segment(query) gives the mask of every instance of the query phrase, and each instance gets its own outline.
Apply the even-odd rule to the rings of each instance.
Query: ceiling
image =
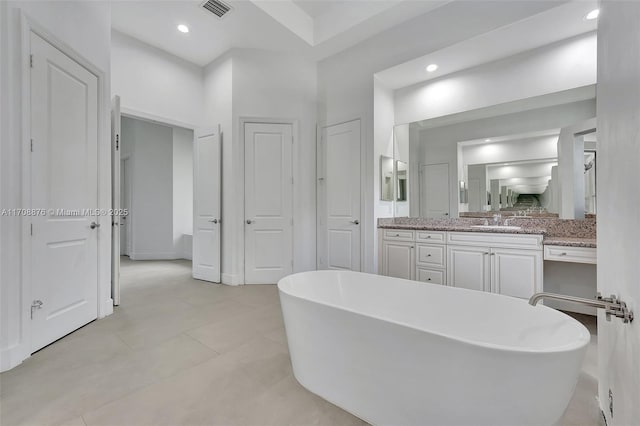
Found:
[[[200,66],[206,65],[231,48],[254,48],[296,53],[318,60],[335,54],[395,25],[445,4],[449,0],[386,0],[382,1],[358,0],[223,0],[233,9],[221,19],[202,8],[203,0],[169,0],[165,1],[129,0],[112,2],[112,25],[114,29]],[[186,35],[177,31],[178,24],[186,24],[190,31]]]
[[[578,0],[559,4],[558,6],[480,35],[379,72],[375,75],[387,88],[396,89],[437,78],[472,67],[494,61],[556,42],[565,39],[597,30],[597,20],[585,20],[587,13],[598,7],[596,0]],[[435,72],[427,73],[425,69],[429,64],[438,64],[439,68]]]
[[[328,57],[419,16],[432,13],[445,4],[455,3],[464,4],[467,0],[223,0],[233,8],[221,20],[201,7],[202,0],[128,0],[112,2],[112,25],[114,29],[203,67],[232,48],[254,48],[294,53],[316,60]],[[544,11],[507,25],[381,72],[376,75],[392,88],[397,88],[497,59],[595,29],[596,22],[583,20],[583,15],[596,6],[595,0],[540,0],[549,5],[537,9]],[[442,65],[436,72],[428,75],[424,72],[424,65],[436,61]],[[180,24],[186,24],[190,30],[187,34],[179,33],[176,28]],[[420,38],[429,32],[425,27],[424,34],[415,35]],[[490,3],[495,7],[495,1],[481,0]]]

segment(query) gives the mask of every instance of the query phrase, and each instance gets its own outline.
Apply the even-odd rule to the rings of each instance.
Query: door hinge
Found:
[[[119,149],[119,134],[116,134],[116,151],[120,150]]]
[[[30,139],[30,152],[33,152],[33,139]]]
[[[30,64],[30,68],[33,68],[34,64],[33,66],[33,54],[30,54],[30,61],[29,59]]]
[[[30,224],[30,235],[33,236],[33,224]]]

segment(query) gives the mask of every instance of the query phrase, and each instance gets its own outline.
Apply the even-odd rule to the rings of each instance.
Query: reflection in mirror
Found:
[[[394,130],[395,160],[407,163],[407,199],[405,209],[399,213],[399,204],[396,200],[396,217],[404,216],[434,218],[469,216],[490,216],[497,212],[513,215],[572,218],[584,217],[580,214],[583,195],[585,213],[596,213],[595,183],[595,132],[592,136],[595,120],[595,86],[591,85],[541,96],[396,126]],[[577,156],[584,140],[585,162]],[[584,185],[572,183],[584,172]],[[574,144],[573,151],[568,148],[569,144]]]
[[[407,201],[407,192],[408,182],[407,163],[402,161],[396,161],[396,201]]]
[[[513,211],[521,215],[533,212],[543,212],[556,213],[557,209],[550,195],[553,191],[552,173],[553,167],[557,167],[557,140],[559,133],[558,128],[546,131],[487,138],[458,143],[459,161],[461,168],[458,172],[468,187],[466,199],[460,199],[460,212]]]
[[[380,156],[380,199],[383,201],[393,201],[394,199],[393,195],[394,191],[394,161],[392,158],[385,156]]]
[[[596,176],[597,172],[596,161],[596,132],[584,135],[584,177],[585,181],[584,185],[585,191],[585,214],[596,214]]]

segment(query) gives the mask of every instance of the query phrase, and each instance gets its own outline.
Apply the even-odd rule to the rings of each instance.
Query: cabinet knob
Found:
[[[431,257],[432,255],[431,254],[427,254],[427,257]]]
[[[431,278],[428,278],[427,281],[431,281]]]

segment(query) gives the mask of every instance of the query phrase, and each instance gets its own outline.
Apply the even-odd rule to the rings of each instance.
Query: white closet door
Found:
[[[194,141],[194,215],[193,238],[193,257],[192,264],[194,278],[212,282],[220,282],[221,272],[220,268],[221,248],[221,183],[222,175],[220,130],[209,129],[196,131]]]
[[[31,69],[31,136],[32,140],[31,167],[31,204],[32,208],[65,209],[60,211],[48,211],[46,215],[32,217],[30,269],[31,299],[24,302],[31,305],[32,331],[31,350],[35,351],[97,318],[98,253],[97,246],[98,235],[110,239],[110,218],[102,218],[99,227],[96,212],[83,210],[97,208],[98,81],[96,76],[36,34],[31,32],[30,39],[34,65]]]
[[[320,269],[336,269],[361,271],[361,203],[360,120],[353,121],[324,128],[322,132],[321,145],[321,154],[324,160],[324,168],[320,188],[322,198],[325,205],[321,216],[322,248],[319,263]]]
[[[255,123],[245,123],[245,283],[250,284],[275,283],[281,278],[292,273],[293,267],[293,212],[292,195],[293,189],[292,156],[293,133],[291,124]]]

